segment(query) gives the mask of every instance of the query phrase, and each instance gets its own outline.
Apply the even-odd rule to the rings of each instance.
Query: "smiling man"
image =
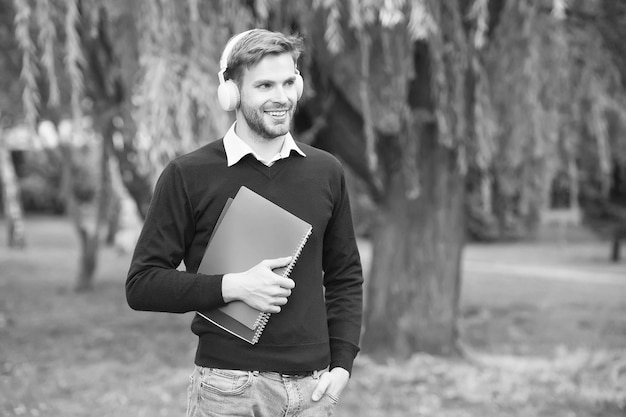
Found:
[[[218,99],[224,110],[235,111],[236,121],[223,138],[173,160],[161,173],[131,264],[126,285],[128,303],[133,309],[177,313],[212,310],[236,300],[273,315],[257,344],[251,344],[234,336],[196,314],[190,327],[199,339],[189,390],[188,416],[329,416],[348,380],[359,343],[362,302],[362,274],[343,169],[338,160],[328,153],[295,141],[290,132],[296,105],[302,95],[303,81],[296,65],[304,44],[299,37],[258,29],[236,35],[226,44],[220,64]],[[264,260],[246,272],[207,275],[196,273],[226,200],[235,195],[241,186],[245,186],[311,224],[313,231],[288,279],[272,271],[288,264],[291,257]],[[187,271],[176,270],[183,260]]]

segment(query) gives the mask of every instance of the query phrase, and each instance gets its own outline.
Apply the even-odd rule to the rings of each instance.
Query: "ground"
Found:
[[[465,358],[448,359],[417,354],[408,360],[377,362],[363,354],[357,358],[352,379],[336,411],[336,416],[549,417],[617,417],[626,415],[626,262],[615,264],[608,263],[608,244],[588,238],[575,241],[547,241],[520,244],[468,245],[464,253],[461,310],[459,329]],[[130,255],[111,248],[103,248],[94,292],[76,294],[72,290],[77,262],[77,240],[69,220],[61,218],[32,218],[27,221],[27,248],[21,251],[7,248],[5,241],[0,242],[0,416],[31,416],[96,417],[183,416],[186,405],[186,387],[196,342],[189,330],[190,314],[180,315],[134,312],[126,305],[123,286]],[[0,239],[5,237],[5,224],[0,221]],[[362,248],[366,260],[368,247],[365,241]]]

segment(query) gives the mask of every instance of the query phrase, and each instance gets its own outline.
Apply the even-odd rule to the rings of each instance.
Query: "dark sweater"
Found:
[[[272,316],[258,343],[252,345],[224,331],[198,315],[194,318],[190,329],[200,337],[195,362],[199,366],[221,368],[297,373],[338,366],[350,371],[357,352],[361,323],[362,295],[362,273],[354,232],[343,170],[337,159],[325,152],[303,144],[297,144],[307,156],[303,157],[293,151],[289,158],[281,159],[269,168],[250,155],[228,168],[222,139],[174,160],[166,167],[158,180],[147,216],[133,256],[126,284],[127,301],[133,309],[177,313],[207,310],[224,305],[221,290],[222,275],[209,276],[196,273],[215,224],[228,198],[233,197],[242,184],[313,225],[313,232],[291,274],[296,286],[281,312]],[[182,260],[187,271],[176,270]]]

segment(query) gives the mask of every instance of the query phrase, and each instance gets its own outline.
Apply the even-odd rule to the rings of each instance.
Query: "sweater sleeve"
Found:
[[[157,182],[151,203],[131,261],[126,283],[126,295],[129,306],[135,310],[156,311],[176,313],[210,309],[224,305],[221,290],[222,275],[209,276],[176,270],[183,258],[195,231],[194,216],[180,169],[176,162],[172,162],[164,170]]]
[[[325,232],[323,257],[324,279],[331,353],[331,369],[335,367],[341,367],[351,372],[354,359],[359,350],[359,341],[361,328],[362,310],[362,288],[363,280],[361,264],[353,226],[348,193],[342,168],[340,174],[339,184],[335,193],[335,203],[332,217]]]

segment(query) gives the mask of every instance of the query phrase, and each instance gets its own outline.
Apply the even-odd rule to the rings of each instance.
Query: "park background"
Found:
[[[253,27],[300,32],[308,48],[298,65],[306,84],[293,129],[297,138],[334,153],[345,164],[366,278],[363,348],[336,414],[342,416],[622,416],[626,406],[626,268],[619,252],[626,218],[626,46],[626,3],[605,0],[327,1],[103,1],[0,0],[0,85],[0,160],[3,210],[0,252],[0,415],[115,416],[182,415],[195,340],[188,328],[192,316],[133,312],[126,305],[123,286],[132,248],[156,178],[167,160],[222,135],[233,119],[216,105],[217,69],[221,47],[232,34]]]

